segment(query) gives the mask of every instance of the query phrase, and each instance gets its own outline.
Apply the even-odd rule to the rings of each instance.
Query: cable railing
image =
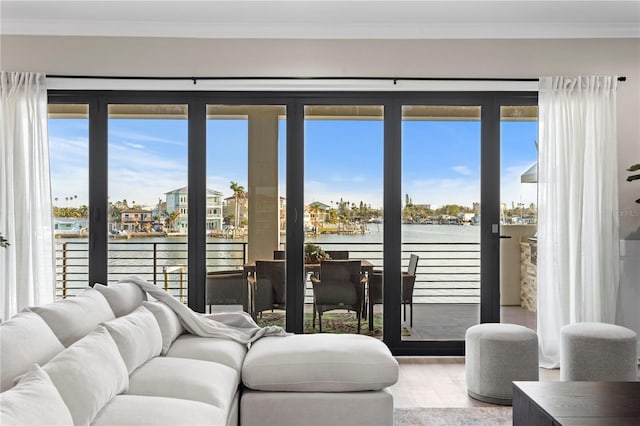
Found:
[[[480,303],[480,244],[465,242],[455,243],[430,242],[402,244],[402,268],[406,269],[411,253],[420,256],[414,290],[414,303]],[[138,241],[124,240],[109,243],[108,256],[108,282],[113,283],[128,275],[136,275],[165,289],[185,303],[188,292],[188,256],[187,243],[183,241]],[[75,295],[88,285],[88,244],[86,240],[56,241],[56,297],[61,298]],[[208,271],[232,269],[241,269],[247,260],[247,242],[225,242],[207,241],[206,263]],[[362,242],[354,243],[323,243],[322,248],[326,250],[348,250],[351,259],[367,259],[377,268],[383,268],[383,244]],[[305,302],[311,303],[312,297],[311,285],[307,282]]]

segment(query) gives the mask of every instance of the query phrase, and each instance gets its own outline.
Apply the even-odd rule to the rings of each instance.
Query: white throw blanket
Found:
[[[248,344],[266,336],[284,336],[289,335],[282,327],[276,326],[259,327],[247,312],[233,312],[213,314],[208,316],[195,312],[162,289],[136,276],[128,276],[119,281],[134,283],[153,297],[169,306],[176,314],[187,331],[192,334],[204,337],[214,337],[228,339],[244,344]]]

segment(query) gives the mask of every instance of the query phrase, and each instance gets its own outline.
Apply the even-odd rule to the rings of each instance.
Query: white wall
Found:
[[[560,40],[262,40],[81,37],[3,36],[0,42],[0,65],[3,70],[18,71],[38,71],[50,74],[172,76],[383,76],[536,77],[544,75],[569,75],[614,74],[627,76],[627,81],[619,84],[618,97],[618,146],[620,194],[619,212],[622,239],[640,229],[640,206],[633,201],[640,196],[640,183],[626,183],[626,169],[630,164],[640,162],[640,39]],[[623,281],[629,290],[640,287],[640,276],[626,276],[623,270]]]
[[[559,40],[270,40],[84,37],[3,36],[0,43],[0,66],[5,70],[39,71],[50,74],[101,75],[183,76],[385,76],[536,77],[543,75],[617,74],[627,76],[627,81],[620,84],[618,92],[618,151],[619,163],[621,239],[640,229],[640,206],[632,201],[640,196],[639,184],[626,183],[626,169],[632,162],[640,162],[640,39]]]

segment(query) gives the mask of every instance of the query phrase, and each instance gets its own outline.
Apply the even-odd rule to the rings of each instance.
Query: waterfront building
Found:
[[[305,207],[304,221],[305,229],[310,228],[316,228],[323,227],[330,209],[330,206],[320,202],[316,201],[306,206]]]
[[[238,226],[242,227],[247,224],[249,219],[248,194],[245,193],[244,196],[236,198],[235,196],[231,196],[224,199],[223,212],[224,221],[226,224],[235,226],[236,222],[236,215],[238,216],[237,221]],[[235,207],[237,202],[237,208]]]
[[[64,237],[82,235],[86,235],[88,230],[88,219],[84,218],[76,219],[78,218],[60,218],[56,217],[54,220],[54,236],[59,237]]]
[[[132,209],[120,211],[120,216],[121,230],[133,232],[140,232],[151,228],[153,224],[152,210]]]
[[[186,186],[166,193],[166,209],[168,216],[175,212],[179,212],[179,215],[171,226],[179,232],[184,233],[188,232],[188,187]],[[222,212],[223,208],[222,203],[222,193],[215,190],[207,189],[206,214],[206,226],[207,232],[212,233],[222,230],[222,223],[223,217]]]

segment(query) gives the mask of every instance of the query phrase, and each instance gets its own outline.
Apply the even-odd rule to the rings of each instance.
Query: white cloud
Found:
[[[131,140],[139,142],[149,142],[158,143],[181,146],[187,146],[187,136],[185,133],[185,140],[181,141],[153,136],[145,133],[141,133],[132,131],[122,130],[110,130],[109,135],[110,141],[116,138],[127,140]]]
[[[125,142],[125,145],[135,149],[137,149],[141,150],[145,148],[144,145],[131,143],[129,142]]]
[[[463,165],[460,165],[456,166],[450,167],[452,168],[450,169],[462,175],[471,175],[472,173],[471,169],[467,166]]]
[[[516,204],[521,202],[528,206],[531,203],[537,204],[537,184],[533,183],[521,183],[520,180],[521,175],[532,165],[530,164],[520,164],[507,167],[501,176],[501,202],[506,204],[510,207],[512,202]]]
[[[471,207],[473,203],[480,201],[480,183],[478,179],[464,178],[439,178],[416,180],[403,183],[402,194],[409,194],[414,204],[431,204],[432,208],[437,208],[443,205],[450,204],[459,204]]]
[[[347,176],[339,174],[336,174],[331,177],[331,181],[333,182],[340,183],[362,183],[367,181],[366,177],[363,175],[349,175]]]
[[[383,204],[383,190],[382,186],[377,190],[362,186],[359,188],[336,188],[332,182],[309,181],[305,181],[305,190],[304,203],[308,204],[315,201],[319,201],[331,206],[331,201],[335,205],[341,200],[359,205],[360,201],[366,204],[370,204],[374,208],[381,208]]]

